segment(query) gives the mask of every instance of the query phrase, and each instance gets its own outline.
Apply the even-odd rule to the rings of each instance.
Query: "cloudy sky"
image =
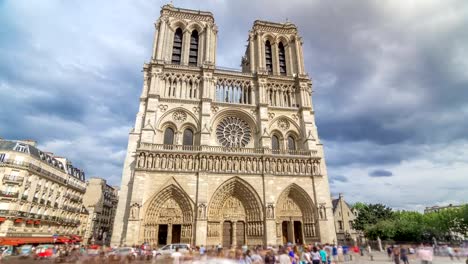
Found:
[[[303,38],[306,68],[314,83],[314,99],[320,136],[325,146],[331,189],[335,195],[342,191],[349,201],[381,202],[393,207],[419,210],[428,205],[468,202],[468,1],[333,1],[297,0],[231,1],[223,0],[187,1],[175,0],[174,6],[212,11],[219,28],[217,58],[217,65],[238,68],[253,20],[259,19],[283,22],[287,19],[297,25]],[[31,138],[38,141],[39,147],[70,158],[75,165],[85,169],[87,176],[100,176],[108,179],[111,184],[119,184],[129,131],[133,126],[142,84],[141,65],[150,58],[155,21],[164,2],[153,0],[72,1],[56,0],[37,1],[13,0],[0,0],[0,137],[11,139]]]

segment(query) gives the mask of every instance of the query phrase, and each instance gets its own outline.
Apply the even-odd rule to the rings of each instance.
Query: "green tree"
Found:
[[[366,227],[377,224],[380,220],[391,220],[393,217],[393,213],[392,209],[382,204],[370,204],[356,203],[353,207],[357,212],[358,216],[354,222],[354,229],[361,231],[365,231]]]

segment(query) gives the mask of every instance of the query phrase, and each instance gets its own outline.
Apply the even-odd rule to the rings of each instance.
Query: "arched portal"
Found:
[[[318,241],[318,233],[316,227],[316,219],[314,211],[315,206],[311,198],[301,187],[296,184],[291,184],[282,192],[277,201],[276,218],[278,243],[286,244],[288,242],[299,244],[310,243],[314,241]]]
[[[253,245],[262,244],[264,235],[263,216],[262,204],[259,196],[253,187],[243,180],[237,177],[234,177],[222,184],[214,193],[208,207],[208,237],[207,244],[215,245],[220,243],[226,247],[241,245]]]
[[[144,241],[152,245],[163,245],[173,243],[186,243],[190,244],[192,242],[193,222],[193,203],[185,192],[179,187],[173,184],[172,184],[155,193],[157,194],[147,204],[144,220]]]

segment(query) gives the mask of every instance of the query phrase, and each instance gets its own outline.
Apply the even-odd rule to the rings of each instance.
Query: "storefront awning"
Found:
[[[0,238],[0,244],[3,245],[11,245],[15,246],[25,244],[50,244],[54,243],[53,237],[3,237],[5,238]]]
[[[5,217],[0,217],[0,222],[3,222],[7,219]]]

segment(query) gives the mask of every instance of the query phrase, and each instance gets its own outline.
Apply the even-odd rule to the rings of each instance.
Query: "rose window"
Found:
[[[216,131],[217,138],[219,142],[225,147],[244,147],[250,142],[251,136],[251,130],[248,124],[243,120],[237,117],[225,117],[218,125]]]

